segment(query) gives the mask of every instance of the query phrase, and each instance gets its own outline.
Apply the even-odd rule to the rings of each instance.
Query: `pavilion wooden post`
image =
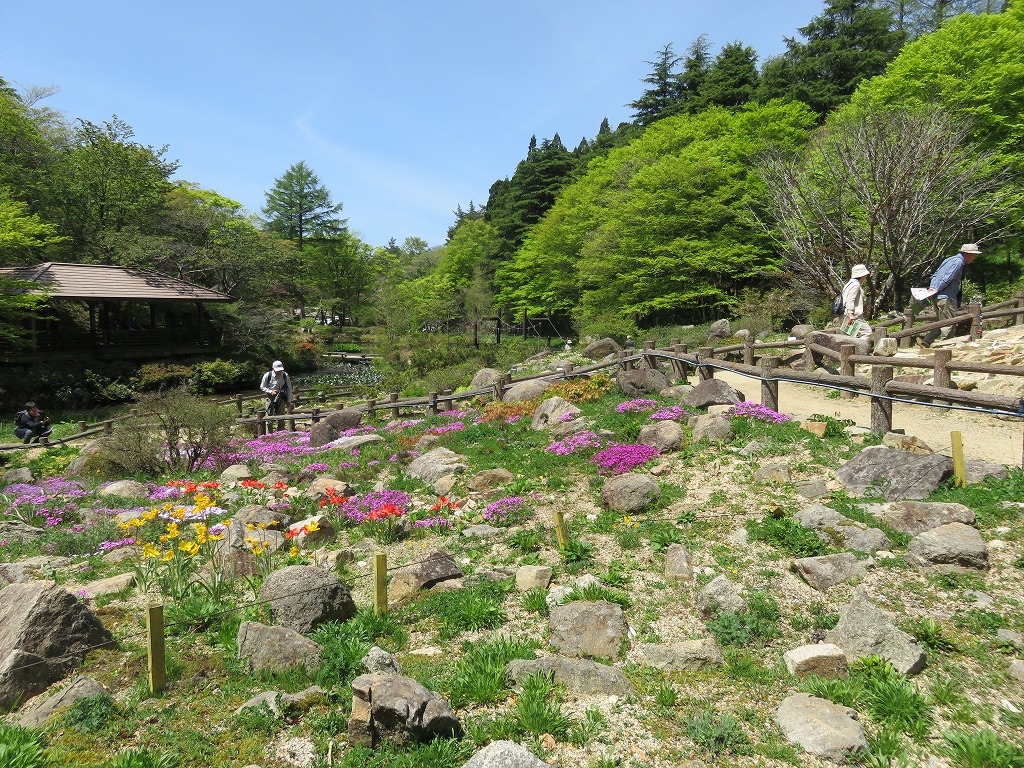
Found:
[[[886,386],[893,376],[893,366],[879,365],[872,368],[871,392],[871,424],[870,428],[873,433],[879,435],[884,435],[892,431],[892,401],[886,397]]]
[[[778,380],[774,380],[776,370],[781,360],[775,356],[765,356],[761,358],[761,404],[777,412],[779,411],[779,398],[778,396],[779,384]]]

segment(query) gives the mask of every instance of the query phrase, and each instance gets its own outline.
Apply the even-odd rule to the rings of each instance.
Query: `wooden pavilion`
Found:
[[[102,265],[47,262],[33,266],[2,268],[0,273],[12,278],[38,284],[38,292],[47,295],[46,308],[30,321],[28,331],[29,347],[16,350],[0,348],[0,360],[7,362],[25,362],[29,354],[34,362],[79,359],[84,356],[99,359],[135,359],[158,356],[178,356],[217,351],[218,344],[204,312],[204,304],[211,302],[230,302],[234,300],[230,295],[149,269]]]

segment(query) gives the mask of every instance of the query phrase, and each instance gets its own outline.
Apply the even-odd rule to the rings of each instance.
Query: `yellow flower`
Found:
[[[148,521],[155,520],[159,513],[159,510],[155,507],[150,510],[142,515],[142,518]]]
[[[183,507],[176,507],[170,515],[177,520],[184,520],[186,515],[186,509]]]
[[[222,524],[226,526],[230,526],[232,523],[232,519],[229,518],[223,521],[222,520]]]
[[[164,511],[170,512],[173,508],[174,507],[173,503],[169,502],[166,502],[163,507]]]
[[[195,556],[199,551],[199,545],[195,542],[183,541],[178,544],[179,550],[188,556],[191,557]]]
[[[169,537],[165,534],[166,535],[161,535],[159,538],[160,543],[167,543],[169,539]]]
[[[173,549],[169,549],[163,554],[162,561],[169,561],[173,559],[174,553]]]
[[[255,525],[251,522],[246,524],[246,530],[255,530]]]
[[[257,523],[257,527],[261,530],[266,530],[267,527],[267,523],[263,522]]]
[[[180,531],[179,526],[177,522],[171,522],[167,524],[167,538],[176,538],[180,535]]]
[[[300,553],[299,547],[293,545],[288,552],[291,557],[298,557]]]
[[[197,537],[205,537],[208,531],[207,526],[203,523],[195,523],[194,527]]]
[[[148,542],[143,545],[142,554],[144,558],[155,558],[159,557],[161,553],[159,548],[153,544]]]
[[[118,527],[122,530],[127,531],[132,527],[132,522],[131,520],[125,521],[118,523]]]
[[[317,522],[312,520],[305,524],[306,531],[309,533],[315,532],[315,531],[319,530],[319,526]]]

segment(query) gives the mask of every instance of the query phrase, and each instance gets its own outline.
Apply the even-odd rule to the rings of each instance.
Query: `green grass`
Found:
[[[496,582],[484,582],[463,590],[430,594],[423,597],[415,607],[416,615],[422,618],[435,617],[438,623],[438,634],[440,639],[448,640],[465,631],[494,628],[500,626],[507,618],[502,606],[510,588],[507,584]]]
[[[839,551],[824,542],[813,530],[803,526],[791,517],[767,515],[760,520],[749,520],[746,525],[750,538],[755,541],[761,541],[772,545],[784,553],[793,557],[806,557],[826,555]]]
[[[502,638],[491,641],[469,642],[462,644],[462,655],[456,663],[451,678],[447,684],[450,704],[455,707],[465,707],[468,703],[483,704],[495,703],[509,692],[509,681],[505,666],[514,659],[531,659],[535,657],[534,649],[537,643]]]

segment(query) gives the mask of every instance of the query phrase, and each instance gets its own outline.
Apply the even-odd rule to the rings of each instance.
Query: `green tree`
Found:
[[[756,64],[758,56],[753,49],[738,42],[724,45],[702,80],[698,94],[699,102],[703,105],[715,105],[734,108],[742,106],[753,100],[758,87],[759,75]]]
[[[266,204],[263,209],[267,229],[276,233],[287,239],[296,241],[299,251],[303,249],[306,240],[309,236],[324,232],[336,232],[345,227],[345,220],[337,218],[342,209],[342,204],[332,202],[330,191],[322,184],[316,174],[301,160],[289,167],[266,194]]]
[[[634,121],[643,126],[648,125],[672,113],[682,98],[682,89],[679,75],[676,68],[682,58],[674,53],[672,44],[668,43],[659,51],[655,60],[644,62],[654,68],[642,81],[650,86],[639,98],[628,105],[634,112]]]
[[[1006,0],[876,0],[876,5],[891,11],[895,21],[895,28],[905,34],[908,40],[913,40],[923,35],[936,31],[945,23],[956,16],[965,13],[997,13],[1006,9]]]
[[[344,232],[334,237],[319,239],[308,246],[302,253],[304,279],[309,283],[311,295],[316,296],[321,306],[327,309],[331,316],[354,318],[364,309],[376,284],[378,273],[373,249],[348,232]]]
[[[40,186],[45,176],[45,172],[52,160],[52,148],[34,121],[31,113],[14,91],[0,77],[0,187],[6,187],[11,195],[32,205],[37,212],[41,194]]]
[[[712,66],[712,59],[710,55],[710,45],[705,34],[702,34],[692,42],[683,61],[683,69],[679,77],[680,88],[681,110],[691,113],[695,112],[704,106],[700,96],[702,88]]]
[[[0,265],[27,264],[35,260],[38,250],[48,245],[59,243],[65,239],[58,234],[54,225],[43,222],[38,215],[30,213],[27,204],[8,198],[0,187]]]

